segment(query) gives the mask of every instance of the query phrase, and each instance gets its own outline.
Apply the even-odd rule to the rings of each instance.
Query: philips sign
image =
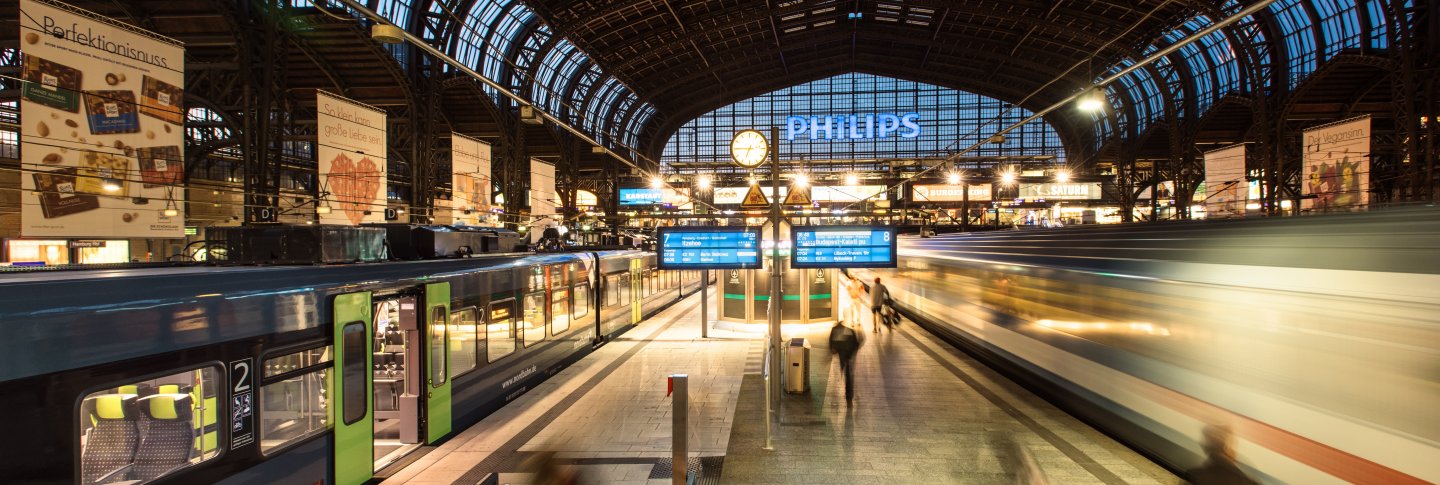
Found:
[[[881,114],[859,114],[824,116],[788,116],[786,120],[786,139],[792,141],[800,136],[808,134],[810,140],[825,139],[862,139],[885,138],[893,136],[909,139],[918,137],[921,132],[917,113],[894,114],[883,113]]]

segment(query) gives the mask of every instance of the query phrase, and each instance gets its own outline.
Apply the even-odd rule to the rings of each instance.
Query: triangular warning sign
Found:
[[[802,205],[807,206],[812,205],[812,201],[809,195],[809,187],[797,187],[791,189],[782,204],[783,205]]]
[[[751,185],[741,205],[744,208],[762,208],[769,207],[770,203],[760,189],[759,185]]]

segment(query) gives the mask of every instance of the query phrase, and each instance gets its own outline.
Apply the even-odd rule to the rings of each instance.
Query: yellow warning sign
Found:
[[[790,190],[783,202],[783,205],[802,205],[807,206],[812,205],[812,200],[809,194],[810,193],[808,186],[803,188],[797,187]]]
[[[770,202],[762,192],[759,186],[752,184],[749,189],[741,205],[742,208],[765,208],[770,206]]]

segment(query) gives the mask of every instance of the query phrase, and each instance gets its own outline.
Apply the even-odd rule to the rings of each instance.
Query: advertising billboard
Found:
[[[676,206],[687,205],[689,201],[689,188],[671,188],[623,188],[619,189],[620,206],[670,204]]]
[[[47,0],[20,0],[19,17],[21,54],[19,102],[21,115],[21,233],[27,237],[184,238],[184,47],[176,41],[58,2]]]
[[[328,214],[319,214],[321,223],[348,225],[385,222],[387,180],[387,114],[382,110],[317,89],[317,149],[320,190],[333,210]]]
[[[1095,182],[1093,183],[1052,183],[1020,184],[1019,189],[1020,198],[1030,200],[1044,199],[1049,200],[1088,200],[1101,198],[1101,183]]]
[[[1323,211],[1339,209],[1343,210],[1368,204],[1371,140],[1371,117],[1365,116],[1305,130],[1303,136],[1303,146],[1302,209]]]
[[[1204,153],[1205,175],[1205,209],[1207,218],[1226,218],[1243,216],[1246,210],[1248,190],[1246,178],[1246,145],[1240,144],[1215,150]]]
[[[488,143],[456,133],[452,133],[451,155],[452,175],[452,196],[451,203],[452,221],[458,224],[480,225],[486,222],[490,208],[491,174],[491,148]]]
[[[960,185],[914,185],[912,189],[914,202],[961,202],[965,200],[965,191],[969,192],[968,201],[990,201],[992,197],[991,184],[981,184],[964,186]]]
[[[886,187],[878,185],[860,185],[858,186],[817,186],[811,187],[811,200],[818,202],[856,202],[868,198],[872,200],[887,200]],[[742,203],[749,189],[748,185],[740,187],[718,187],[714,189],[714,204],[738,204]],[[773,188],[764,184],[760,187],[763,194],[773,200]],[[782,185],[779,190],[782,198],[789,194],[789,186]]]
[[[554,165],[539,159],[531,158],[530,212],[532,217],[555,215],[560,201],[556,191],[555,170]]]

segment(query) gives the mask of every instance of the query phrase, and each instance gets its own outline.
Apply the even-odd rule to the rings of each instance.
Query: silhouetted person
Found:
[[[837,321],[830,334],[829,343],[831,351],[839,357],[841,368],[845,383],[845,392],[847,405],[853,401],[854,392],[853,373],[853,360],[859,348],[863,342],[857,332],[846,326],[843,322]]]
[[[886,303],[890,297],[887,288],[881,282],[881,277],[876,277],[870,291],[872,312],[872,321],[874,325],[874,331],[878,334],[881,325],[885,318],[884,313]]]
[[[1196,485],[1258,485],[1257,481],[1250,478],[1241,470],[1236,462],[1235,454],[1232,443],[1234,434],[1226,427],[1211,425],[1203,429],[1201,447],[1207,457],[1205,462],[1199,467],[1186,472],[1188,483]]]

